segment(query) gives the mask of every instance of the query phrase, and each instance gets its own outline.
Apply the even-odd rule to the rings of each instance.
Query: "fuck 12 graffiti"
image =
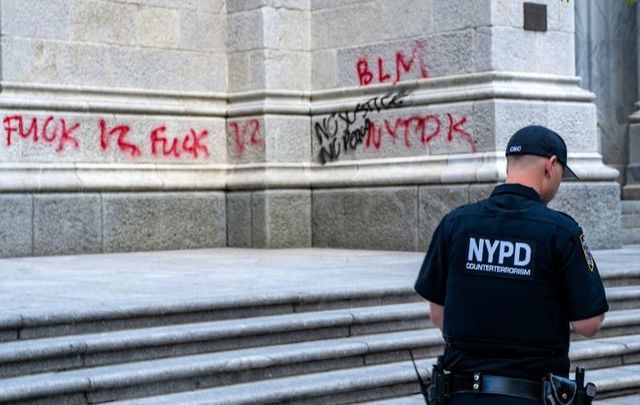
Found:
[[[113,150],[120,154],[133,159],[142,157],[146,154],[156,158],[162,158],[181,159],[186,157],[195,159],[211,156],[207,142],[210,133],[207,129],[197,130],[191,127],[186,133],[170,134],[166,125],[162,124],[157,125],[148,132],[146,138],[135,138],[133,128],[125,123],[109,123],[105,118],[98,118],[95,126],[85,121],[81,122],[51,115],[45,117],[31,116],[25,116],[21,114],[13,114],[2,118],[5,144],[6,148],[13,148],[17,142],[22,142],[23,148],[40,145],[50,145],[57,154],[64,154],[71,151],[80,152],[85,142],[97,142],[101,151],[106,154]],[[79,137],[83,132],[85,137]]]

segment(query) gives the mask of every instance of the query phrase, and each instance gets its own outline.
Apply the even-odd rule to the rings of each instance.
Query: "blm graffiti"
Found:
[[[334,113],[314,123],[314,132],[319,145],[318,158],[322,164],[339,160],[341,155],[351,153],[359,148],[377,150],[382,150],[386,145],[411,149],[417,145],[428,146],[437,139],[442,137],[445,142],[451,143],[456,139],[460,139],[467,144],[470,152],[476,152],[477,148],[471,134],[467,131],[466,126],[468,120],[467,116],[448,112],[440,114],[407,114],[392,118],[382,118],[379,113],[404,106],[407,97],[411,91],[402,90],[393,92],[381,97],[374,97],[362,103],[357,104],[353,110],[344,112]]]

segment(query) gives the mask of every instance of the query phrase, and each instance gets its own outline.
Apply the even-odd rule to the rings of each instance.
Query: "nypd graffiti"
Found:
[[[470,273],[500,277],[530,280],[534,278],[534,265],[533,260],[535,252],[535,242],[531,241],[515,240],[500,240],[474,236],[470,236],[469,239],[466,271]]]

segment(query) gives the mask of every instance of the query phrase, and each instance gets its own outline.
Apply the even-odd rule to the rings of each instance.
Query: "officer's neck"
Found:
[[[505,182],[507,184],[517,184],[531,188],[539,195],[542,201],[546,201],[542,192],[543,186],[542,182],[538,179],[532,178],[532,176],[509,174]]]

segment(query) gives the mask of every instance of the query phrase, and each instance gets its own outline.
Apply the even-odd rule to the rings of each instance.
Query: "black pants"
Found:
[[[542,400],[538,401],[535,401],[527,399],[522,399],[510,396],[485,394],[459,394],[453,396],[448,405],[538,405],[542,404]]]

